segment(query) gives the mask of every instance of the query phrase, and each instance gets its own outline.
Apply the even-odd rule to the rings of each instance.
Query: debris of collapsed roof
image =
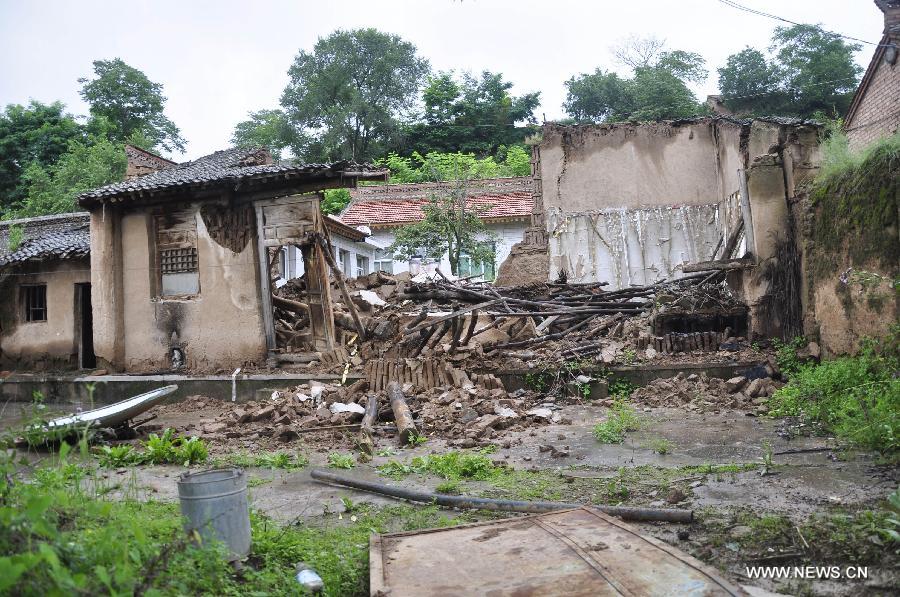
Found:
[[[650,285],[605,291],[605,283],[581,284],[556,283],[503,287],[444,276],[439,271],[434,275],[387,274],[379,272],[347,281],[349,299],[357,310],[367,341],[355,343],[356,354],[351,350],[336,355],[308,352],[279,359],[290,364],[339,372],[342,368],[365,372],[373,389],[384,390],[389,380],[413,384],[418,389],[472,383],[492,388],[490,380],[477,380],[472,377],[503,369],[520,369],[575,360],[589,360],[604,366],[664,358],[687,359],[706,356],[735,357],[748,346],[741,334],[746,328],[747,308],[725,284],[725,272],[701,273]],[[307,321],[301,307],[305,290],[301,278],[281,286],[275,305],[279,333],[301,338]],[[350,344],[358,339],[357,326],[343,302],[336,300],[332,306],[336,324]]]

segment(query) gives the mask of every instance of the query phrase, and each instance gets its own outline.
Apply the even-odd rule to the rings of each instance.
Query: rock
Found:
[[[476,420],[479,416],[478,412],[474,409],[470,408],[465,408],[460,412],[459,419],[463,424],[467,424],[472,422]]]
[[[386,340],[391,338],[397,334],[399,325],[396,319],[383,319],[377,323],[372,333],[375,338],[381,340]]]
[[[354,403],[345,403],[335,402],[330,405],[329,409],[331,413],[335,414],[348,412],[351,413],[364,414],[366,409],[362,406]]]
[[[688,375],[686,379],[687,381],[692,382],[696,382],[700,379],[698,375],[694,373],[693,373],[689,375]]]
[[[677,531],[677,538],[682,541],[684,541],[688,540],[690,535],[688,530],[683,529]]]
[[[304,403],[312,399],[312,397],[304,393],[299,392],[295,394],[295,398],[297,402]]]
[[[741,389],[748,380],[743,376],[736,376],[725,381],[726,390],[730,393],[734,393]]]
[[[657,352],[654,348],[650,347],[648,347],[645,351],[645,355],[647,359],[652,359],[656,357],[657,356]]]
[[[502,420],[500,416],[489,414],[488,415],[484,415],[474,422],[472,427],[478,435],[482,435],[489,429],[491,429],[499,424]]]
[[[739,525],[732,528],[729,532],[729,536],[733,538],[742,538],[747,536],[753,533],[753,529],[751,527],[744,525]]]
[[[275,406],[266,406],[252,413],[251,416],[252,421],[260,421],[265,420],[271,418],[275,411]]]
[[[747,387],[746,392],[751,398],[755,398],[760,396],[764,391],[766,385],[763,378],[759,378],[751,381]]]
[[[669,504],[676,504],[686,499],[687,496],[678,488],[674,488],[669,491],[665,501]]]
[[[519,418],[516,412],[510,408],[498,405],[494,406],[494,413],[502,418],[507,420],[512,419]]]
[[[227,427],[227,423],[209,423],[203,427],[203,432],[207,434],[215,434],[224,431]]]
[[[284,426],[279,427],[274,431],[273,436],[277,440],[282,442],[286,442],[290,441],[299,437],[299,434],[291,427],[287,425],[282,425]]]
[[[98,369],[93,371],[88,375],[93,376],[101,376],[106,375],[108,374],[108,370],[104,369]]]
[[[533,408],[525,412],[525,415],[543,419],[552,419],[553,412],[548,408],[539,407],[537,408]]]
[[[331,419],[332,415],[331,411],[327,407],[321,406],[315,411],[315,415],[319,420],[326,421]]]

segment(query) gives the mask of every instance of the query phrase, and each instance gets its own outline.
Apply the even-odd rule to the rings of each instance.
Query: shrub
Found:
[[[599,442],[608,444],[613,443],[620,443],[624,440],[625,432],[638,430],[640,421],[634,410],[623,400],[620,399],[615,401],[605,421],[600,422],[594,427],[593,432],[595,437]]]
[[[853,357],[844,357],[818,364],[799,365],[787,385],[776,392],[769,402],[769,413],[773,416],[802,416],[819,423],[827,430],[854,445],[884,453],[897,451],[900,447],[900,380],[895,377],[900,365],[897,343],[900,336],[895,329],[892,336],[880,342],[864,341],[860,355]]]

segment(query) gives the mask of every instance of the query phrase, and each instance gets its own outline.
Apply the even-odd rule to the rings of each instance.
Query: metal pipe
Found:
[[[352,478],[321,469],[313,469],[310,476],[316,480],[406,500],[434,504],[444,507],[530,513],[544,513],[560,510],[582,508],[582,504],[509,500],[446,495],[405,489],[374,482]],[[590,505],[607,514],[634,521],[655,521],[689,523],[693,521],[693,510],[643,508],[616,506]]]

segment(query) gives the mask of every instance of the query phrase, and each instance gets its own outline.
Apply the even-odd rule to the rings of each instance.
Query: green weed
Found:
[[[406,465],[396,461],[391,461],[377,468],[383,475],[399,478],[412,473],[422,474],[431,473],[452,481],[457,481],[461,479],[486,480],[493,478],[499,474],[500,469],[494,465],[484,452],[464,452],[453,451],[442,454],[433,454],[426,456],[413,458],[410,464]]]
[[[354,467],[356,463],[352,454],[329,453],[328,458],[328,464],[330,468],[349,469]]]
[[[100,466],[108,468],[119,468],[139,464],[142,460],[141,454],[135,450],[133,446],[129,445],[119,445],[117,446],[100,446],[98,454],[98,458]]]
[[[770,416],[802,416],[817,423],[852,444],[886,454],[900,449],[900,382],[895,373],[900,369],[900,334],[896,330],[890,337],[880,342],[866,340],[858,356],[844,357],[818,364],[799,365],[786,386],[777,391],[768,403]]]
[[[640,420],[634,410],[627,404],[623,401],[619,400],[614,403],[609,412],[606,419],[594,426],[593,431],[594,436],[599,442],[608,444],[615,443],[620,443],[624,441],[625,433],[629,431],[634,431],[639,428]]]
[[[657,453],[661,455],[665,455],[671,452],[673,445],[670,441],[664,438],[654,438],[649,441],[649,447],[652,451]]]

